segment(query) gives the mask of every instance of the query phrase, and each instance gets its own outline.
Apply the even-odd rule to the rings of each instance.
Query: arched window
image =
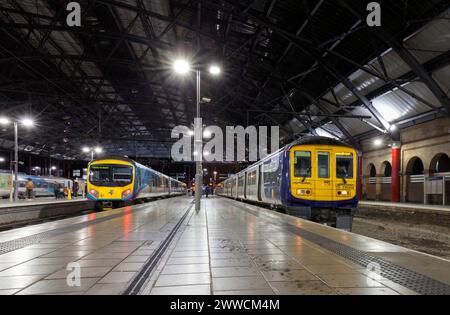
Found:
[[[370,163],[369,168],[369,176],[372,177],[376,177],[376,169],[374,164]]]
[[[391,177],[392,172],[392,168],[391,163],[388,162],[388,161],[384,161],[386,162],[383,162],[382,167],[383,171],[382,173],[384,177]]]
[[[450,172],[450,159],[448,155],[444,153],[440,153],[433,158],[431,162],[430,168],[430,172],[433,173],[439,173]]]
[[[407,165],[406,172],[409,175],[423,175],[424,173],[424,167],[423,163],[421,159],[417,157],[414,157],[410,159]]]

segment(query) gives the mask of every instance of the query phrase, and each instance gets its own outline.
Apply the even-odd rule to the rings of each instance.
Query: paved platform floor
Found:
[[[87,199],[83,197],[72,198],[72,200],[63,199],[59,199],[57,200],[53,197],[42,197],[44,198],[26,199],[21,199],[15,202],[13,202],[8,199],[0,199],[0,209],[15,207],[31,206],[47,204],[54,204],[72,202],[77,202],[86,201]]]
[[[419,294],[411,288],[422,290],[422,285],[432,283],[442,290],[450,289],[450,262],[445,260],[365,237],[331,228],[220,197],[203,199],[201,212],[191,209],[171,244],[141,290],[141,294],[199,295],[222,294],[226,295],[253,294],[264,295],[281,294]],[[42,224],[0,233],[0,294],[122,294],[193,203],[191,197],[177,197],[135,206]],[[67,278],[73,270],[67,266],[74,262],[81,267],[81,286],[68,285]],[[367,266],[354,260],[366,261],[368,256],[381,264]],[[405,272],[415,279],[403,279]]]

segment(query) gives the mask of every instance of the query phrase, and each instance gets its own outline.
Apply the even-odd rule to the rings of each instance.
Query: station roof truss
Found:
[[[66,22],[68,1],[32,0],[3,0],[0,5],[0,114],[13,117],[28,115],[36,119],[37,125],[33,130],[21,130],[21,150],[70,159],[82,157],[81,146],[101,144],[108,152],[133,156],[166,157],[170,154],[172,128],[178,125],[192,126],[195,115],[195,77],[180,78],[173,73],[171,65],[175,58],[184,56],[200,67],[216,61],[223,69],[223,75],[218,78],[209,78],[206,70],[202,75],[201,95],[212,101],[201,105],[204,125],[279,125],[283,141],[289,142],[304,134],[325,135],[345,140],[358,146],[361,140],[379,133],[390,134],[392,124],[401,127],[450,113],[450,66],[450,10],[447,0],[414,0],[380,1],[382,12],[382,27],[369,27],[366,22],[368,1],[286,0],[80,0],[82,18],[80,27],[69,27]],[[11,148],[13,139],[9,128],[0,129],[0,147]]]

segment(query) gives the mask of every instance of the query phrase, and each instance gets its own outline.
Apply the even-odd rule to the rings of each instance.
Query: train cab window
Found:
[[[311,152],[307,151],[296,151],[294,154],[294,177],[311,177]]]
[[[346,154],[336,154],[336,177],[339,178],[353,178],[353,155],[350,153]]]
[[[318,157],[317,155],[318,161],[318,177],[321,178],[329,178],[330,176],[329,171],[330,165],[329,153],[327,152],[318,152]]]
[[[93,185],[97,186],[112,187],[123,187],[128,185],[132,183],[132,172],[133,170],[131,166],[113,165],[93,165],[90,169],[90,181]]]
[[[132,181],[132,168],[128,167],[113,167],[113,180],[114,182],[123,183],[126,185],[130,184]]]

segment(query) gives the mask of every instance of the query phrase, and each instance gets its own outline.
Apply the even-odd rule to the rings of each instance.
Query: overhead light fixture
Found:
[[[24,126],[28,127],[32,127],[34,125],[34,121],[28,118],[25,118],[21,120],[21,122]]]
[[[219,66],[215,65],[211,65],[209,69],[210,74],[215,75],[219,75],[221,72],[221,70]]]
[[[212,135],[210,131],[206,130],[205,130],[203,134],[203,137],[206,138],[211,138]]]
[[[5,158],[1,157],[0,158],[0,163],[1,163],[5,162]]]
[[[194,135],[194,131],[190,130],[189,129],[188,134],[189,136],[193,136]]]
[[[397,130],[397,126],[395,125],[391,125],[389,129],[391,130],[389,131],[393,131],[392,132]]]
[[[10,123],[9,119],[8,119],[5,117],[0,117],[0,124],[5,125],[9,124]]]
[[[83,147],[82,151],[85,153],[88,153],[92,150],[88,147]]]
[[[95,153],[102,153],[103,151],[103,149],[99,147],[97,147],[94,149]]]
[[[178,74],[184,75],[188,73],[190,70],[190,65],[186,60],[182,59],[178,59],[174,62],[173,67],[174,71]]]
[[[375,139],[373,143],[374,143],[375,146],[381,146],[383,142],[381,139]]]

